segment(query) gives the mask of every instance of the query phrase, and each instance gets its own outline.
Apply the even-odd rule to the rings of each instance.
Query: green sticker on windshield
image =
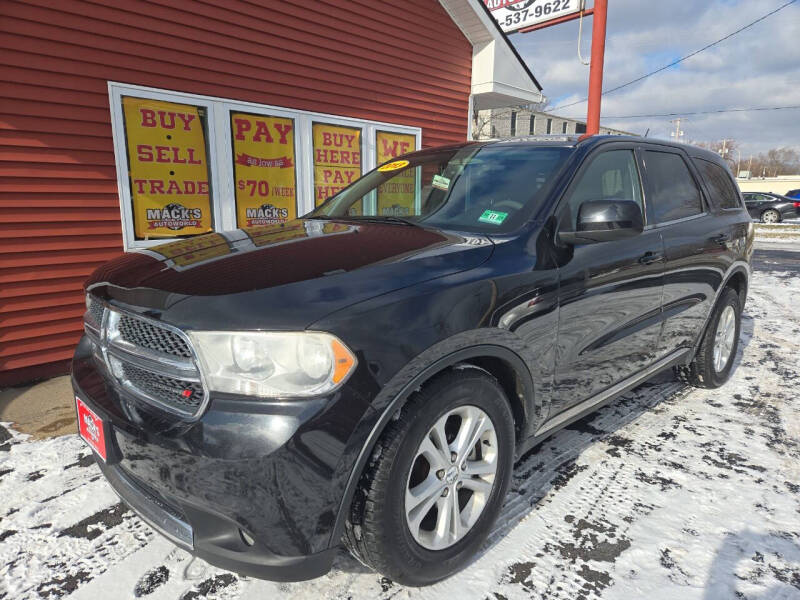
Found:
[[[450,179],[440,175],[434,175],[432,181],[431,185],[436,188],[443,190],[448,190],[450,183]]]
[[[478,218],[479,222],[488,223],[498,225],[502,224],[507,217],[509,213],[487,210]]]

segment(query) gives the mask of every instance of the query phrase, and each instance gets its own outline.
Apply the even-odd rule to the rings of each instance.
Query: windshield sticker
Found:
[[[434,175],[432,181],[431,185],[436,188],[443,190],[448,190],[450,183],[450,179],[443,176],[438,175]]]
[[[378,172],[385,172],[398,170],[408,166],[410,162],[407,160],[398,160],[386,164],[378,168]]]
[[[502,224],[507,217],[509,213],[487,210],[479,217],[478,221],[484,223],[488,223],[498,225]]]

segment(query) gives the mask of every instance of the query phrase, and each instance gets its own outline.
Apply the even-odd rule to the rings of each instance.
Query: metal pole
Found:
[[[595,135],[599,133],[603,76],[608,0],[595,0],[593,19],[591,63],[590,69],[588,103],[587,126],[587,135]]]

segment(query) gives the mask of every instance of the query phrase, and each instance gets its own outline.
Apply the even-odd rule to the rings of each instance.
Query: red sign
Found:
[[[102,419],[87,406],[77,395],[75,398],[76,402],[79,428],[79,433],[82,439],[105,461],[107,457],[106,450],[106,445],[104,435],[104,425]]]

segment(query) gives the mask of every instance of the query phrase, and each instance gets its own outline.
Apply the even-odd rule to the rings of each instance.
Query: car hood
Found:
[[[86,283],[86,289],[111,301],[187,329],[301,329],[330,313],[370,298],[439,277],[476,267],[488,259],[494,247],[486,236],[458,234],[409,225],[368,222],[296,220],[285,224],[251,228],[203,235],[128,253],[100,267]]]

